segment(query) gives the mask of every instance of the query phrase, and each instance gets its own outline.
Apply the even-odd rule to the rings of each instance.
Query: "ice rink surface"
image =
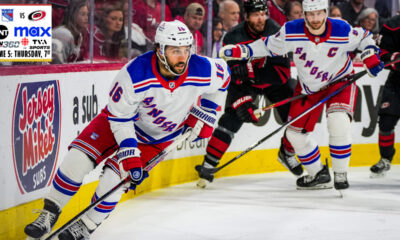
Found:
[[[323,190],[295,190],[295,178],[288,172],[282,172],[254,175],[246,175],[216,179],[204,189],[197,188],[193,182],[175,186],[151,192],[121,203],[91,237],[95,240],[209,240],[344,240],[400,240],[400,165],[395,165],[385,178],[373,179],[369,178],[369,169],[365,167],[351,168],[348,176],[350,187],[341,199],[339,192],[333,189]]]

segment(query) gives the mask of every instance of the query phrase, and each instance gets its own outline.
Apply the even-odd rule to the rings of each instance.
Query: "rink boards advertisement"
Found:
[[[121,66],[117,64],[113,66],[106,64],[93,67],[84,67],[64,66],[60,69],[53,66],[40,67],[18,71],[22,67],[16,67],[11,71],[4,71],[0,77],[0,99],[1,111],[0,130],[1,134],[0,143],[1,149],[0,156],[2,164],[0,171],[0,188],[3,194],[0,200],[0,210],[6,209],[41,198],[47,191],[50,185],[56,169],[60,165],[70,143],[83,129],[106,105],[111,82]],[[378,96],[382,91],[388,72],[384,70],[375,80],[365,76],[356,83],[359,89],[355,114],[352,128],[353,144],[377,143],[377,124]],[[239,132],[235,137],[228,151],[231,152],[242,151],[281,126],[277,113],[273,110],[264,113],[257,125],[245,123]],[[165,161],[192,156],[200,156],[205,154],[207,140],[202,140],[195,143],[185,142],[179,145],[175,151],[168,155]],[[328,146],[328,136],[325,117],[323,114],[313,135],[321,146]],[[257,149],[275,149],[279,147],[282,131],[260,145]],[[96,181],[100,172],[100,166],[84,179],[84,183]],[[259,99],[260,107],[268,105],[265,99]],[[296,77],[296,70],[292,67],[292,77]],[[362,71],[362,67],[355,70]],[[24,71],[23,75],[18,74]]]

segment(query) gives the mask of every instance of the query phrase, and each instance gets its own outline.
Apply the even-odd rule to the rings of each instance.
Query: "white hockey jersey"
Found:
[[[126,64],[113,81],[110,93],[108,109],[111,114],[108,118],[118,145],[127,138],[133,138],[142,143],[155,144],[172,140],[181,134],[183,125],[189,111],[193,105],[198,104],[207,111],[215,114],[218,107],[225,99],[225,92],[230,82],[230,73],[226,63],[220,59],[212,59],[195,55],[191,56],[185,73],[173,80],[167,80],[160,74],[157,65],[157,56],[151,51],[140,56]]]
[[[310,33],[305,25],[304,19],[300,19],[288,22],[282,27],[278,33],[265,39],[261,39],[248,45],[251,49],[252,53],[252,57],[258,57],[283,55],[289,52],[293,52],[293,60],[296,66],[303,94],[310,94],[320,90],[328,84],[352,73],[353,69],[352,62],[349,53],[357,49],[362,51],[367,47],[376,47],[371,33],[361,28],[353,28],[346,22],[342,20],[327,18],[327,28],[323,36],[315,36]]]

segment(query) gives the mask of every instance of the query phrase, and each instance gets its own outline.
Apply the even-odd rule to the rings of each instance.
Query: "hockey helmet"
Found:
[[[268,9],[265,0],[246,0],[243,2],[243,6],[246,13],[256,12],[261,11],[266,11],[267,13]]]
[[[166,46],[191,46],[191,55],[193,51],[192,49],[193,45],[193,35],[185,24],[179,20],[169,21],[171,22],[163,21],[161,22],[156,31],[155,40],[155,44],[159,44],[160,50],[160,56],[157,52],[158,59],[164,64],[165,68],[173,74],[178,76],[181,75],[173,71],[167,62],[167,57],[166,59],[165,52]],[[188,64],[186,62],[185,71]]]
[[[326,10],[326,12],[328,12],[329,4],[328,5],[328,0],[303,0],[302,4],[303,12],[311,11],[322,10]]]

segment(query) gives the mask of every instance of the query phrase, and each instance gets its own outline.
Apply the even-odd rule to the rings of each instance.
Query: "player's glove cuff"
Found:
[[[384,68],[384,64],[380,59],[378,54],[373,47],[369,47],[364,50],[361,55],[361,58],[367,71],[369,76],[372,77],[376,77],[379,72]]]
[[[225,61],[236,60],[246,60],[250,58],[251,56],[251,50],[248,46],[239,44],[241,45],[227,45],[221,48],[219,52],[219,57],[225,60]]]

